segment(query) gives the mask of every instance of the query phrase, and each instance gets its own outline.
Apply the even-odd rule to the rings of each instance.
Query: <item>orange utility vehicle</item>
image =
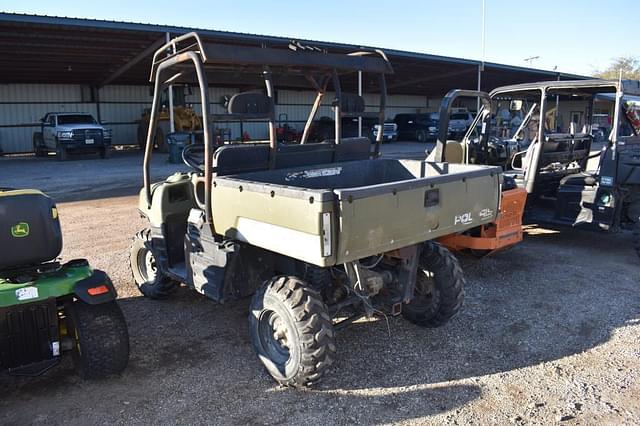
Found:
[[[469,250],[476,255],[487,255],[510,247],[523,240],[522,222],[527,196],[526,189],[517,187],[513,178],[505,176],[503,182],[498,215],[495,221],[462,232],[441,237],[438,241],[452,250],[457,251]],[[443,99],[440,110],[439,133],[435,149],[428,158],[432,161],[455,163],[469,163],[468,137],[473,133],[471,127],[461,142],[447,140],[449,117],[455,100],[462,97],[478,97],[484,106],[482,114],[491,114],[492,105],[488,93],[464,90],[452,90]],[[485,125],[479,132],[480,136],[478,143],[480,153],[488,151],[488,130]],[[463,216],[456,217],[456,221],[464,222],[472,218]],[[494,214],[490,211],[486,211],[487,216]]]

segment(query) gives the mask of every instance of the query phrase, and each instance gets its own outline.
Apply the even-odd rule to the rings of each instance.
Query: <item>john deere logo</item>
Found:
[[[19,238],[28,236],[30,231],[29,226],[29,224],[25,222],[21,222],[11,227],[11,233],[13,237]]]

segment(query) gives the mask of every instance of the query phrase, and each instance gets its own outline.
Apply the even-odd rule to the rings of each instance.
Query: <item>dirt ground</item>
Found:
[[[337,334],[338,356],[332,371],[318,387],[304,392],[278,388],[261,366],[250,345],[247,330],[248,300],[220,306],[183,288],[167,301],[144,300],[133,285],[128,264],[128,250],[133,234],[145,225],[136,212],[136,196],[111,196],[80,191],[70,199],[86,198],[58,204],[65,238],[64,261],[81,256],[110,274],[117,288],[130,331],[131,357],[128,369],[121,376],[98,382],[84,382],[74,376],[69,360],[39,378],[0,377],[0,425],[45,424],[387,424],[508,424],[640,424],[640,263],[632,250],[629,233],[609,234],[567,229],[529,228],[524,242],[508,251],[480,260],[465,256],[460,257],[468,280],[465,305],[460,315],[442,329],[422,329],[400,319],[361,321]],[[13,161],[0,160],[0,186],[9,179],[6,166],[15,167]],[[34,176],[41,167],[32,166]]]

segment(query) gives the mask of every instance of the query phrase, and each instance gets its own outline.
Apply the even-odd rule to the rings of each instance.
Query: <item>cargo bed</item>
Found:
[[[212,189],[212,210],[216,233],[320,266],[329,266],[359,259],[464,230],[493,221],[498,210],[500,177],[500,167],[437,163],[415,160],[377,159],[244,173],[214,178]]]

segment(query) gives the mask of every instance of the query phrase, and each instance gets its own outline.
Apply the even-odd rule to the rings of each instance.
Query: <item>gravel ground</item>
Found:
[[[248,300],[220,306],[182,287],[169,301],[150,301],[139,296],[130,276],[127,251],[133,234],[145,225],[136,212],[136,196],[99,196],[86,192],[84,200],[59,203],[65,241],[63,258],[87,257],[95,267],[108,271],[119,291],[121,305],[130,327],[131,361],[123,376],[97,382],[84,382],[73,375],[69,360],[39,378],[0,377],[0,424],[274,424],[349,424],[356,423],[379,424],[485,424],[489,423],[544,424],[640,424],[640,296],[638,291],[640,268],[627,233],[612,234],[530,227],[524,242],[510,250],[482,260],[461,256],[468,282],[466,302],[461,314],[442,329],[422,329],[400,319],[360,321],[338,334],[338,359],[329,375],[317,388],[303,392],[278,388],[262,368],[251,347],[247,332]],[[1,184],[7,179],[3,166],[19,160],[0,161]]]

